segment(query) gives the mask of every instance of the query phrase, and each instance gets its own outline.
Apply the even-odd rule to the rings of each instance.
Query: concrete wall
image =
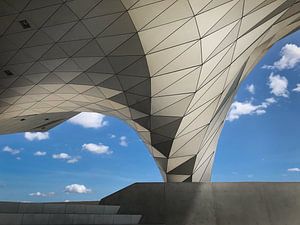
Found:
[[[29,213],[34,214],[117,214],[120,207],[111,205],[110,206],[100,205],[98,200],[96,205],[93,201],[91,205],[90,202],[70,202],[66,203],[62,202],[52,203],[32,203],[10,202],[0,202],[0,214],[6,214],[4,213],[13,214],[25,214]]]
[[[226,225],[300,225],[300,183],[137,183],[115,193],[101,200],[101,204],[113,204],[121,206],[120,213],[137,214],[143,214],[142,223],[164,223],[167,225]]]
[[[53,203],[49,204],[43,203],[27,203],[5,202],[0,202],[0,225],[76,225],[110,225],[119,225],[123,224],[127,225],[132,224],[138,224],[141,218],[141,215],[132,215],[118,214],[119,210],[119,206],[108,205],[108,206],[91,203],[86,202],[74,203]]]

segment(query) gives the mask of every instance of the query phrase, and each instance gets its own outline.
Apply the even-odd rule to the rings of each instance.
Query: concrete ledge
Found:
[[[138,224],[141,218],[141,215],[109,215],[87,214],[38,214],[34,213],[20,214],[5,214],[1,213],[0,216],[0,225],[58,225],[56,224],[64,225],[83,224],[88,225],[92,225],[125,224]]]
[[[295,225],[300,224],[300,183],[137,183],[115,193],[101,200],[100,204],[111,205],[120,205],[120,213],[125,214],[143,214],[142,223],[148,224],[155,223],[170,225],[234,225]]]
[[[0,202],[0,213],[15,213],[24,214],[29,213],[42,214],[40,213],[47,214],[84,214],[104,214],[108,215],[113,214],[117,214],[120,207],[112,205],[108,206],[102,205],[94,205],[74,204],[70,204],[48,203],[50,204],[44,203],[24,203],[4,202]]]

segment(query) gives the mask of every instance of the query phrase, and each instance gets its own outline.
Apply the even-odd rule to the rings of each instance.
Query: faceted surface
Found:
[[[143,0],[16,0],[10,1],[0,0],[0,134],[24,131],[44,131],[81,112],[97,112],[118,117],[124,120],[138,132],[156,161],[166,181],[171,182],[196,181],[209,181],[218,140],[225,118],[237,89],[242,81],[270,47],[278,40],[300,27],[300,0],[292,0]]]

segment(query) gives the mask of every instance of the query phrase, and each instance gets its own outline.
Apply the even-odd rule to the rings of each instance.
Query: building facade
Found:
[[[300,24],[300,0],[136,0],[39,0],[7,1],[1,0],[0,8],[0,134],[27,131],[45,131],[80,112],[97,112],[117,117],[125,121],[137,131],[156,161],[166,182],[209,181],[219,136],[234,96],[240,84],[266,52],[275,42],[299,28]]]

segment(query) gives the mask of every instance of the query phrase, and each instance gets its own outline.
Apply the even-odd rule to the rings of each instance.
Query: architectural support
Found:
[[[2,1],[0,16],[0,134],[27,131],[44,131],[81,112],[97,112],[118,117],[124,120],[138,132],[156,161],[165,180],[169,182],[197,181],[209,181],[219,136],[234,96],[240,84],[266,52],[275,42],[299,28],[300,24],[300,0],[153,0],[149,1],[137,0],[76,0],[70,1],[55,0],[36,1],[38,0]]]

